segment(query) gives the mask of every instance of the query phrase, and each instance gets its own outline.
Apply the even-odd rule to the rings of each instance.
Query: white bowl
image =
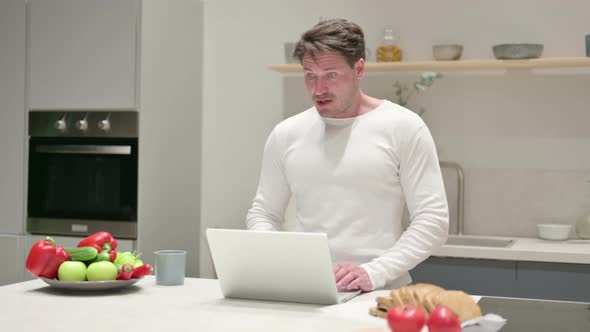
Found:
[[[538,234],[539,238],[547,240],[568,240],[569,236],[572,226],[567,224],[538,224],[537,226]]]
[[[433,45],[433,55],[436,60],[442,61],[446,61],[457,60],[461,57],[463,49],[463,45],[453,44],[440,44],[438,45]]]

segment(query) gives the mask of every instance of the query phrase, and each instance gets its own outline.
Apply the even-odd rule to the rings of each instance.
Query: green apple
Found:
[[[79,261],[65,261],[59,266],[58,273],[58,279],[62,281],[86,281],[86,276],[87,270],[86,266],[83,262]]]
[[[133,265],[133,269],[134,268],[144,265],[144,264],[141,260],[137,259]]]
[[[116,280],[118,273],[117,267],[112,262],[108,261],[101,261],[90,264],[88,267],[86,274],[88,281],[105,281]]]

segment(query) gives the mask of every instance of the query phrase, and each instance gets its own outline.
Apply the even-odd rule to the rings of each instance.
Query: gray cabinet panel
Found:
[[[538,262],[518,262],[517,277],[517,287],[513,296],[532,298],[574,301],[590,302],[590,265],[578,264],[546,263]]]
[[[461,258],[431,257],[410,271],[414,283],[423,282],[436,284],[447,289],[455,289],[462,290],[474,295],[502,296],[557,300],[590,302],[590,265],[580,264],[570,264],[539,262],[508,261]]]
[[[414,282],[426,282],[436,284],[447,289],[455,289],[478,295],[511,296],[514,290],[516,278],[516,262],[507,261],[473,259],[431,257],[420,264],[410,272]]]
[[[99,109],[137,108],[136,91],[138,30],[139,0],[30,0],[28,4],[28,61],[29,109],[65,109],[88,108]]]
[[[25,0],[1,0],[0,5],[0,171],[0,233],[9,234],[24,234],[24,215],[25,207],[24,203],[25,171],[25,79],[25,49],[26,23]]]
[[[23,243],[23,236],[7,235],[0,235],[0,267],[0,286],[12,283],[20,282],[22,280],[25,262]]]

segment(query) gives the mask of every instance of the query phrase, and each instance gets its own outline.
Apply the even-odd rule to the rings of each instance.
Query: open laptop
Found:
[[[335,280],[327,236],[321,233],[234,230],[230,229],[207,229],[207,237],[211,254],[223,295],[228,298],[263,300],[331,305],[345,302],[357,295],[360,291],[338,292]]]

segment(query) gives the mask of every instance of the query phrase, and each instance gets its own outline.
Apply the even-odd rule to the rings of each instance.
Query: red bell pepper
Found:
[[[62,246],[57,246],[55,242],[51,237],[47,237],[46,240],[39,240],[32,246],[29,252],[26,263],[26,269],[34,275],[50,279],[56,279],[59,267],[63,262],[68,260],[69,256]]]
[[[131,279],[133,271],[133,266],[130,264],[123,264],[119,273],[117,277],[117,280],[127,280]]]
[[[152,268],[150,264],[144,264],[133,269],[132,273],[131,278],[141,278],[145,276],[150,274],[152,270]]]
[[[113,249],[110,253],[110,257],[109,258],[110,262],[114,262],[114,260],[115,260],[117,256],[117,252],[114,250]]]
[[[93,234],[80,241],[77,247],[90,246],[96,248],[99,253],[103,251],[109,253],[117,248],[117,242],[115,238],[111,234],[107,232],[98,232]]]

